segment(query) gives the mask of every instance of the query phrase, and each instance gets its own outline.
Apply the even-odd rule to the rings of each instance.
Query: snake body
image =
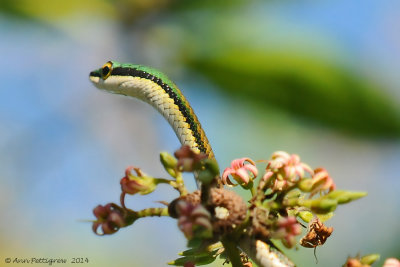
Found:
[[[214,157],[210,144],[198,119],[189,103],[175,84],[164,74],[152,68],[144,66],[131,64],[123,64],[113,61],[109,61],[101,68],[90,73],[90,79],[97,88],[118,94],[125,95],[137,98],[152,105],[169,122],[182,145],[188,145],[196,152],[200,152],[204,153],[210,158]]]
[[[209,158],[213,158],[214,156],[211,146],[193,110],[188,102],[176,85],[164,74],[155,69],[141,65],[125,64],[113,61],[108,61],[103,67],[91,72],[89,76],[93,84],[98,88],[112,93],[134,97],[148,103],[154,107],[158,112],[162,114],[172,127],[182,145],[188,145],[196,152],[201,152],[206,154]],[[277,250],[273,250],[268,244],[259,240],[244,240],[240,245],[244,250],[259,266],[266,267],[293,267],[294,265],[281,253]]]

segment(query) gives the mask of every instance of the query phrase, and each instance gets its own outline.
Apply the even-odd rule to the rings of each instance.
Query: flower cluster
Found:
[[[112,234],[116,232],[121,228],[126,226],[132,224],[135,219],[135,213],[129,210],[124,209],[113,203],[110,203],[104,206],[98,205],[93,211],[93,212],[97,220],[93,223],[92,228],[94,232],[98,235],[107,235]],[[102,233],[98,232],[99,227],[100,229],[101,227]]]
[[[313,170],[306,164],[301,162],[299,156],[295,154],[291,155],[282,151],[278,151],[272,154],[272,158],[269,162],[266,168],[266,171],[262,179],[268,184],[271,184],[270,188],[274,191],[282,191],[287,189],[293,186],[296,182],[305,177],[305,173],[314,174]]]

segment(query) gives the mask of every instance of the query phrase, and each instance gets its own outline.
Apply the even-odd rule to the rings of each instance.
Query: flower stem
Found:
[[[169,208],[149,208],[138,211],[137,214],[138,218],[149,217],[156,216],[160,217],[161,216],[169,216],[168,209]]]
[[[157,181],[157,183],[161,183],[168,184],[178,191],[179,192],[181,196],[186,195],[188,192],[183,182],[183,179],[181,174],[180,174],[178,175],[177,176],[176,181],[163,178],[155,178]]]
[[[227,238],[223,238],[221,241],[225,249],[226,254],[227,254],[230,261],[232,265],[232,267],[243,267],[242,260],[241,262],[240,252],[236,245],[234,241],[230,240]]]
[[[253,198],[257,193],[257,191],[255,187],[253,185],[251,188],[251,194]]]

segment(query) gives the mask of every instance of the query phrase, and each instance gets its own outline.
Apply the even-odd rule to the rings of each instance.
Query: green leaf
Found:
[[[195,263],[196,266],[204,265],[212,263],[216,258],[216,251],[211,251],[213,252],[202,252],[197,255],[193,255],[182,257],[168,263],[169,265],[182,266],[186,263],[189,262]]]

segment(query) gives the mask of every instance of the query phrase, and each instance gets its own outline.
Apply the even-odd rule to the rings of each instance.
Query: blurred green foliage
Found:
[[[116,19],[122,25],[135,25],[140,19],[162,13],[175,27],[181,29],[175,39],[179,39],[183,49],[170,49],[184,66],[202,74],[214,83],[229,96],[238,96],[245,101],[250,101],[259,107],[272,106],[301,118],[348,133],[364,136],[385,137],[400,137],[400,109],[380,87],[345,66],[297,49],[274,50],[266,46],[252,45],[256,40],[244,40],[241,34],[226,34],[238,25],[229,20],[231,16],[225,16],[225,12],[233,9],[240,10],[256,1],[232,0],[227,7],[226,1],[198,0],[187,1],[171,0],[68,0],[2,0],[0,4],[0,12],[21,18],[35,20],[50,24],[57,19],[79,13],[83,13]],[[165,21],[158,18],[147,20],[146,32],[153,34],[151,28],[165,27]],[[200,20],[194,16],[194,12],[200,13]],[[244,23],[243,30],[250,26]],[[256,25],[260,30],[264,25]]]
[[[308,56],[290,51],[278,52],[261,50],[237,49],[230,48],[222,52],[199,56],[188,61],[189,66],[198,72],[203,74],[215,83],[229,95],[237,95],[244,99],[250,99],[254,103],[260,105],[271,105],[289,112],[350,133],[355,133],[367,136],[376,136],[395,137],[400,135],[400,121],[399,110],[387,95],[365,78],[357,75],[343,67],[312,56]]]

